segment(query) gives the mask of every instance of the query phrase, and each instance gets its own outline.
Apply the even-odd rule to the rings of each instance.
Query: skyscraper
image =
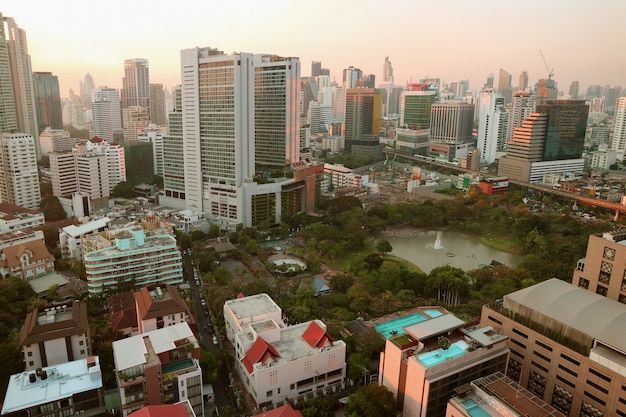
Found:
[[[84,78],[84,79],[80,81],[79,87],[80,101],[82,105],[85,109],[91,109],[91,104],[94,99],[95,83],[93,78],[88,72]]]
[[[525,91],[528,87],[528,74],[526,70],[525,70],[523,71],[522,71],[519,77],[518,88],[519,91]]]
[[[353,155],[360,157],[370,158],[374,161],[381,160],[383,156],[383,151],[384,145],[380,144],[379,139],[381,116],[382,97],[378,90],[371,88],[356,88],[347,90],[346,98],[345,141],[345,151]]]
[[[531,113],[535,112],[535,105],[536,105],[534,92],[526,91],[518,91],[513,94],[509,118],[509,125],[507,131],[507,143],[512,140],[514,129],[521,126],[523,120],[530,116]]]
[[[105,97],[97,97],[92,104],[92,128],[90,134],[91,137],[98,137],[110,143],[113,142],[112,111],[112,103]]]
[[[386,82],[393,82],[394,80],[392,63],[389,60],[389,56],[385,57],[385,61],[383,67],[383,81]]]
[[[511,85],[512,78],[511,74],[504,70],[505,69],[500,68],[498,84],[498,92],[501,94],[505,101],[505,103],[511,102],[512,88],[512,83]]]
[[[537,83],[536,94],[537,102],[542,102],[548,100],[556,100],[558,96],[558,93],[556,81],[550,78],[546,79],[539,79]]]
[[[475,105],[459,101],[447,101],[439,103],[433,103],[431,110],[430,134],[429,147],[429,155],[433,157],[451,162],[460,156],[465,156],[461,153],[466,153],[472,139]]]
[[[578,159],[582,157],[589,107],[584,100],[550,100],[536,105],[536,112],[548,115],[548,126],[544,149],[543,161]]]
[[[9,52],[7,42],[7,37],[5,33],[5,28],[3,22],[2,14],[0,12],[0,132],[17,132],[17,118],[13,88],[11,66],[9,60]]]
[[[38,123],[39,129],[43,131],[47,127],[54,129],[63,129],[62,110],[58,77],[49,72],[35,72],[33,75],[37,108]]]
[[[350,89],[356,87],[356,82],[363,78],[363,72],[359,69],[351,66],[343,70],[343,85],[345,89]]]
[[[321,69],[322,69],[320,61],[312,61],[311,70],[311,77],[316,77],[320,75],[321,75]]]
[[[0,202],[6,202],[30,209],[37,209],[41,199],[36,154],[35,149],[35,139],[30,135],[19,133],[0,133]]]
[[[121,133],[123,129],[122,126],[122,117],[121,108],[120,93],[118,89],[107,87],[109,86],[103,86],[98,88],[95,92],[94,101],[103,100],[110,102],[111,108],[111,127],[114,136]],[[97,115],[94,114],[94,120]]]
[[[238,224],[253,225],[252,201],[258,194],[257,184],[252,181],[255,175],[255,163],[280,167],[299,161],[299,120],[298,97],[300,66],[298,58],[285,58],[273,55],[241,53],[229,55],[212,48],[194,48],[181,51],[182,85],[181,84],[182,126],[186,207],[192,210],[207,213],[210,218],[228,228]],[[267,216],[276,211],[275,194],[265,194]]]
[[[165,92],[163,84],[150,84],[150,118],[151,122],[159,126],[166,126],[167,122],[165,100]]]
[[[494,86],[494,76],[491,72],[490,74],[488,74],[486,82],[483,87],[483,90],[489,88],[493,88]]]
[[[614,125],[613,138],[611,144],[611,149],[615,150],[619,156],[623,157],[626,152],[626,96],[618,99],[616,108],[615,112]]]
[[[30,55],[28,53],[27,43],[25,31],[18,26],[13,18],[7,17],[3,17],[3,24],[5,27],[3,35],[8,51],[8,59],[13,89],[15,104],[15,111],[17,122],[17,129],[20,133],[24,133],[30,135],[34,138],[37,158],[40,156],[39,141],[38,142],[39,130],[37,123],[36,107],[34,86]]]
[[[147,59],[136,58],[125,60],[124,67],[123,88],[121,92],[121,101],[122,109],[134,106],[139,106],[149,111],[150,103],[150,93],[149,70]]]
[[[419,91],[404,90],[400,96],[400,126],[416,130],[430,128],[431,108],[437,97],[437,93],[435,90]]]
[[[163,174],[164,184],[164,196],[160,200],[162,204],[181,209],[185,209],[185,179],[184,158],[182,128],[182,99],[181,86],[176,86],[173,91],[173,98],[174,106],[168,117],[168,134],[163,137],[163,152],[164,170]]]
[[[481,97],[477,146],[481,153],[481,161],[490,164],[496,160],[497,152],[503,151],[506,146],[506,142],[508,119],[508,114],[504,108],[505,102],[503,95],[492,90],[486,90]]]
[[[579,91],[579,82],[577,81],[572,81],[570,85],[569,91],[569,95],[571,99],[575,100],[578,99]]]

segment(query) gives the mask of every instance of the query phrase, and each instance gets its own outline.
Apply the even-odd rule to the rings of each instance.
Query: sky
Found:
[[[124,59],[145,57],[149,62],[151,83],[161,83],[169,87],[180,83],[180,50],[188,48],[209,46],[227,52],[267,53],[300,58],[302,76],[310,76],[312,60],[331,70],[331,78],[341,82],[342,70],[350,66],[360,68],[364,74],[375,74],[377,84],[381,81],[384,60],[388,55],[393,67],[396,86],[428,77],[451,82],[469,79],[471,91],[481,89],[489,73],[494,73],[496,86],[500,67],[511,73],[513,86],[517,86],[520,71],[528,70],[530,86],[553,70],[559,89],[568,92],[571,81],[578,80],[583,94],[589,84],[626,86],[626,56],[623,45],[626,40],[626,0],[527,0],[523,1],[489,0],[439,0],[432,2],[413,0],[312,0],[186,0],[172,1],[120,0],[92,1],[62,0],[0,0],[0,13],[13,18],[26,33],[33,71],[51,72],[59,77],[62,97],[68,97],[70,87],[78,94],[80,80],[90,72],[97,86],[122,87]],[[539,51],[545,56],[547,68]]]

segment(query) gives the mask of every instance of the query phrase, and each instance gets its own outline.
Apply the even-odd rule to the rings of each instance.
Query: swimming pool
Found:
[[[489,417],[492,415],[487,412],[478,404],[477,404],[474,400],[470,399],[465,401],[462,404],[470,416],[475,417]]]
[[[405,334],[403,328],[411,325],[425,321],[429,318],[420,313],[415,313],[410,315],[402,317],[383,323],[374,326],[375,330],[382,335],[387,339],[393,336],[397,335],[401,335]]]
[[[431,318],[435,318],[440,316],[444,314],[440,311],[435,309],[427,309],[423,311],[431,317]]]
[[[463,355],[467,353],[466,349],[467,345],[463,340],[451,345],[447,350],[438,349],[431,351],[418,355],[418,359],[421,363],[427,367],[431,367],[435,365],[439,364],[449,359],[455,358]]]

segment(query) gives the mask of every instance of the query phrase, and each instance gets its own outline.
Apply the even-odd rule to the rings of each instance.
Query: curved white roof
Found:
[[[508,309],[507,300],[511,300],[556,320],[570,327],[626,352],[626,305],[555,278],[554,278],[504,296],[504,304]]]

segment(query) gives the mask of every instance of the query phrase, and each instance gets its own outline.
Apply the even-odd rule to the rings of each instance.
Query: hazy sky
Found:
[[[441,78],[447,82],[469,79],[471,89],[481,89],[489,73],[494,73],[496,86],[500,67],[512,74],[512,83],[516,87],[521,70],[528,70],[531,85],[548,74],[540,54],[541,49],[560,89],[567,91],[572,80],[579,80],[582,93],[589,84],[626,85],[626,20],[626,0],[439,0],[430,2],[415,0],[312,0],[189,0],[169,1],[121,0],[87,1],[65,0],[0,0],[0,12],[14,19],[26,33],[34,71],[50,71],[59,77],[62,96],[67,96],[70,87],[77,93],[79,82],[89,71],[98,86],[122,87],[123,61],[129,58],[144,58],[149,60],[151,82],[172,86],[180,82],[180,49],[209,46],[228,52],[269,53],[300,58],[303,76],[310,75],[311,61],[322,61],[322,66],[331,70],[331,77],[341,82],[341,70],[351,65],[376,75],[377,83],[382,80],[382,68],[385,56],[389,56],[393,65],[396,86],[428,76]]]

